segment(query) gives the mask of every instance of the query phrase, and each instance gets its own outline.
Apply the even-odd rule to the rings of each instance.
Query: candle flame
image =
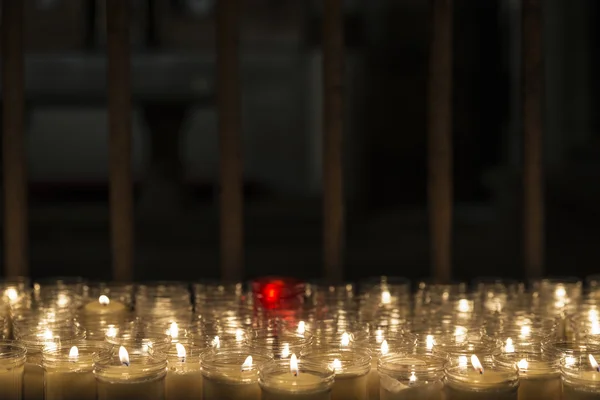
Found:
[[[528,325],[523,325],[520,330],[520,337],[525,338],[523,337],[527,337],[531,335],[531,327]]]
[[[389,350],[389,348],[387,340],[384,340],[381,345],[380,349],[381,351],[381,355],[384,355],[388,354]]]
[[[72,359],[77,359],[79,355],[78,347],[76,346],[72,346],[69,352],[69,358]]]
[[[113,326],[109,326],[107,330],[105,335],[108,337],[112,338],[116,337],[117,333],[117,329]]]
[[[57,303],[58,307],[63,307],[67,306],[69,302],[69,298],[65,294],[61,293],[58,294]]]
[[[384,330],[378,329],[377,328],[375,336],[376,340],[376,343],[380,343],[384,340],[383,331]]]
[[[600,367],[599,365],[592,354],[589,354],[588,357],[591,365],[596,371],[600,372]]]
[[[247,371],[252,369],[253,364],[253,360],[252,356],[249,355],[245,360],[241,367],[242,372],[243,371]]]
[[[342,369],[342,364],[340,360],[336,358],[336,360],[335,358],[331,364],[330,363],[330,368],[335,372],[337,369],[338,371]]]
[[[106,306],[110,304],[110,299],[105,295],[101,295],[98,300],[100,304]]]
[[[431,350],[433,347],[435,343],[433,335],[427,335],[426,338],[426,346],[427,350]]]
[[[591,332],[593,335],[597,335],[600,334],[600,321],[596,320],[592,321],[591,322]]]
[[[598,312],[596,309],[590,309],[588,312],[588,320],[591,322],[598,321],[599,317]]]
[[[525,359],[521,359],[517,364],[517,366],[519,369],[520,370],[526,370],[528,367],[528,361]]]
[[[566,291],[565,289],[562,285],[558,287],[557,288],[555,291],[555,296],[557,299],[561,299],[565,297],[566,295]]]
[[[211,343],[212,347],[217,348],[217,349],[220,348],[220,340],[219,336],[215,336]]]
[[[178,358],[180,358],[182,362],[185,362],[185,360],[187,353],[185,347],[180,343],[176,343],[176,349]]]
[[[290,372],[295,376],[297,376],[299,372],[298,363],[297,358],[295,354],[292,354],[290,358]]]
[[[167,335],[170,336],[172,337],[170,338],[178,338],[179,334],[179,330],[178,326],[176,322],[172,322],[170,325],[170,326],[167,331]]]
[[[507,338],[506,342],[505,351],[507,353],[514,353],[515,351],[514,344],[513,346],[513,341],[511,338]]]
[[[304,321],[300,321],[298,324],[297,331],[298,334],[303,335],[305,334],[305,323]]]
[[[238,328],[236,331],[235,336],[236,341],[238,342],[242,342],[244,339],[244,331],[242,329]]]
[[[469,312],[471,309],[469,302],[467,299],[460,299],[458,303],[458,311],[464,313]]]
[[[17,300],[18,296],[17,290],[13,288],[7,288],[5,292],[5,296],[8,298],[11,303],[13,303]]]
[[[287,358],[290,356],[290,352],[289,345],[288,343],[284,343],[283,346],[281,353],[281,358]]]
[[[464,368],[466,368],[468,365],[468,361],[467,357],[463,355],[464,356],[459,356],[458,363],[459,363],[459,367]]]
[[[44,339],[48,340],[52,340],[53,339],[53,335],[51,331],[48,329],[47,328],[44,332],[43,337],[44,335]]]
[[[391,302],[391,295],[389,291],[386,290],[381,293],[381,303],[384,304],[390,304]]]
[[[417,376],[416,378],[415,373],[416,372],[412,371],[410,376],[409,379],[409,384],[412,384],[416,382],[417,380]]]
[[[350,335],[346,332],[345,331],[342,335],[341,340],[341,346],[348,346],[350,342]]]
[[[121,346],[120,345],[119,352],[119,358],[121,363],[126,366],[129,366],[130,364],[129,356],[128,352],[125,347]]]
[[[576,360],[574,357],[570,356],[566,356],[564,360],[565,366],[573,366],[571,365],[575,364]]]
[[[471,363],[474,369],[478,371],[481,374],[483,374],[483,367],[479,360],[477,356],[473,354],[472,356],[471,354]]]

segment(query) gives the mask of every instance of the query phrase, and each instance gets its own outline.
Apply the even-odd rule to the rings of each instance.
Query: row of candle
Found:
[[[256,307],[259,296],[250,296],[242,290],[242,285],[206,285],[194,294],[195,315],[185,286],[176,284],[142,285],[129,297],[136,304],[133,315],[126,296],[120,296],[116,287],[95,299],[87,299],[79,289],[63,285],[35,285],[31,297],[25,288],[1,286],[9,305],[5,330],[27,348],[25,367],[25,397],[30,398],[27,392],[37,388],[39,396],[52,365],[52,351],[71,352],[69,345],[85,338],[90,346],[100,339],[116,350],[122,348],[132,355],[129,368],[111,350],[105,368],[100,360],[95,361],[96,375],[93,381],[102,381],[105,372],[124,367],[126,376],[133,378],[130,366],[165,358],[156,369],[164,373],[165,394],[170,388],[180,389],[179,398],[200,398],[199,391],[192,392],[193,383],[220,376],[218,372],[228,365],[240,374],[254,371],[256,392],[273,390],[316,374],[302,372],[302,364],[319,366],[332,377],[324,387],[332,387],[331,395],[336,399],[336,387],[348,389],[342,398],[377,399],[381,390],[385,398],[407,398],[414,391],[416,398],[428,398],[417,389],[426,387],[438,396],[441,386],[447,395],[462,382],[465,388],[477,393],[481,389],[476,380],[492,381],[498,368],[521,367],[517,376],[524,382],[524,370],[531,376],[544,363],[551,366],[536,378],[551,376],[560,383],[561,369],[564,383],[592,381],[585,387],[594,389],[595,370],[590,360],[597,356],[598,318],[594,292],[583,296],[581,283],[569,281],[544,281],[526,293],[521,284],[503,284],[495,282],[469,293],[460,285],[431,285],[420,289],[412,297],[404,283],[381,280],[358,297],[348,285],[304,287],[308,301],[283,308]],[[268,379],[261,381],[259,370],[269,371],[267,359],[275,359],[273,368],[281,375],[275,389]],[[226,359],[225,351],[237,354],[231,361],[211,369],[209,354],[217,352],[219,363]],[[294,354],[299,356],[300,372],[292,373],[289,364]],[[394,378],[394,370],[411,369],[404,379]],[[228,379],[221,388],[237,387],[236,379]],[[481,360],[481,370],[468,361],[474,356]],[[468,374],[467,378],[454,374],[452,365]],[[418,368],[430,362],[434,363],[425,374]],[[249,356],[253,356],[252,368],[244,367]],[[170,375],[182,378],[170,386]],[[66,365],[77,365],[71,357]],[[114,294],[118,300],[112,300],[106,294]],[[440,359],[453,361],[444,366]],[[186,351],[185,360],[181,356],[182,347]],[[517,388],[519,379],[510,381]],[[539,390],[552,385],[541,384]],[[497,355],[511,356],[505,360]]]

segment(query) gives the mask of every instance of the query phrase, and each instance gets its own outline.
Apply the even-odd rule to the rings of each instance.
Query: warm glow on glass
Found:
[[[471,355],[471,363],[474,369],[478,371],[481,374],[483,374],[483,367],[478,358],[476,355]]]
[[[299,371],[297,358],[295,354],[292,354],[290,358],[290,372],[295,376],[297,376]]]
[[[517,363],[517,367],[521,370],[526,370],[528,367],[528,361],[526,359],[522,359]]]
[[[304,335],[305,331],[305,323],[304,321],[300,321],[298,324],[297,331],[298,334],[303,335]]]
[[[117,333],[117,329],[113,326],[110,326],[106,331],[106,336],[109,337],[113,338],[116,337]]]
[[[287,358],[290,356],[290,352],[289,345],[288,343],[284,343],[282,349],[281,354],[281,358]]]
[[[349,346],[350,342],[350,335],[346,332],[345,331],[342,335],[341,340],[341,346]]]
[[[242,342],[244,339],[244,332],[243,330],[238,328],[236,331],[235,336],[237,342]]]
[[[527,337],[531,335],[531,327],[528,325],[523,325],[520,330],[520,337],[525,338],[523,337]]]
[[[172,322],[170,325],[170,326],[167,331],[167,335],[171,336],[171,338],[178,338],[179,334],[179,330],[178,326],[176,322]]]
[[[468,366],[468,360],[466,356],[459,356],[459,362],[458,360],[459,366],[459,367],[463,367],[463,368]]]
[[[565,366],[571,366],[576,363],[576,359],[574,357],[570,356],[566,356],[564,360]]]
[[[53,335],[51,331],[48,329],[46,329],[43,335],[44,339],[49,340],[53,339]]]
[[[215,336],[211,343],[211,346],[218,349],[219,347],[220,349],[220,340],[219,336]]]
[[[415,372],[413,372],[415,371],[411,372],[411,374],[409,378],[409,383],[411,383],[411,384],[416,382],[417,381],[417,377],[415,376]]]
[[[69,352],[69,358],[72,359],[77,359],[79,355],[78,349],[77,346],[72,346]]]
[[[381,303],[384,304],[390,304],[391,302],[391,295],[389,291],[386,290],[381,293]]]
[[[245,360],[241,367],[242,372],[243,371],[247,371],[252,369],[253,364],[253,360],[252,356],[248,356]]]
[[[331,364],[330,363],[330,367],[334,372],[336,371],[340,371],[342,368],[342,364],[340,360],[336,358],[336,360],[335,358]]]
[[[119,351],[119,357],[120,361],[123,365],[128,366],[130,365],[129,355],[127,350],[122,346],[120,346]]]
[[[429,350],[431,350],[433,347],[435,343],[433,335],[427,335],[426,338],[426,348]]]
[[[505,347],[504,349],[506,353],[514,353],[515,351],[514,344],[513,346],[513,341],[511,338],[507,338]]]
[[[385,355],[388,354],[389,350],[389,348],[388,344],[386,340],[384,340],[381,345],[380,349],[381,351],[381,355]]]
[[[110,304],[110,299],[105,295],[101,295],[98,300],[100,304],[106,306]]]
[[[376,333],[375,337],[376,339],[376,343],[380,343],[384,340],[383,331],[384,330],[379,329],[375,331],[377,332]]]

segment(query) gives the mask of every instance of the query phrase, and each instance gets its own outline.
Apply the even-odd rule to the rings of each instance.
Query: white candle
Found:
[[[166,400],[196,400],[202,398],[202,387],[203,380],[199,354],[199,350],[193,347],[189,342],[183,343],[177,342],[171,347],[175,347],[175,354],[169,353],[168,362],[168,369],[166,379]]]
[[[551,358],[548,354],[538,353],[522,353],[505,354],[496,357],[496,362],[503,365],[510,366],[517,365],[519,376],[519,387],[518,394],[519,400],[537,400],[541,398],[551,400],[561,400],[562,386],[558,359]]]
[[[323,364],[315,364],[311,362],[304,361],[298,362],[295,354],[292,354],[288,362],[287,360],[274,361],[264,365],[260,372],[260,379],[259,381],[262,393],[262,400],[331,400],[331,387],[333,383],[334,373],[332,369],[324,367]]]
[[[444,369],[445,360],[436,357],[424,355],[414,356],[408,356],[401,354],[390,354],[381,357],[379,361],[378,370],[380,377],[380,396],[381,400],[442,400],[444,397],[443,385]]]
[[[98,400],[164,400],[166,392],[165,387],[165,380],[167,365],[166,356],[139,354],[130,358],[127,350],[121,345],[118,358],[111,356],[98,359],[94,365],[94,373],[96,377],[98,389]]]
[[[573,357],[568,359],[564,359],[562,363],[563,395],[563,400],[600,400],[600,367],[596,361],[596,359],[591,353],[586,357],[580,356],[577,358]]]
[[[127,310],[126,306],[122,303],[116,301],[112,301],[105,295],[100,295],[97,301],[93,301],[85,305],[83,310],[85,314],[90,315],[98,315],[103,316],[124,314]]]
[[[25,357],[26,351],[25,347],[14,343],[0,341],[0,399],[7,400],[22,400],[22,394]]]

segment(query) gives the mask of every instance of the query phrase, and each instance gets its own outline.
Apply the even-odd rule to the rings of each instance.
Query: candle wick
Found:
[[[480,376],[481,375],[483,375],[483,369],[479,369]]]
[[[130,363],[126,361],[125,360],[122,364],[125,366],[129,367],[130,365]]]
[[[294,372],[293,374],[295,378],[296,377],[298,376],[298,372]]]
[[[598,366],[597,368],[596,366],[596,371],[599,372],[600,372],[600,366]]]
[[[181,362],[185,362],[186,361],[186,357],[181,357]]]

